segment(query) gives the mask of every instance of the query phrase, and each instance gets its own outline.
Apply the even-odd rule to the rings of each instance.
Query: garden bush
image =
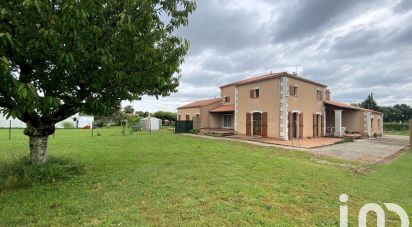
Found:
[[[408,123],[384,123],[384,130],[387,131],[407,131],[409,130],[409,126]]]

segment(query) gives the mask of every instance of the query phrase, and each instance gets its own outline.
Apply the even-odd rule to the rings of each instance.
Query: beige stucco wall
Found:
[[[228,114],[232,115],[232,126],[231,128],[233,129],[235,124],[234,115],[234,113],[211,113],[210,116],[209,120],[209,124],[210,128],[224,128],[223,115]]]
[[[317,89],[321,90],[323,94],[323,100],[325,97],[325,92],[326,88],[324,87],[302,81],[294,79],[289,77],[288,80],[289,87],[294,85],[298,87],[298,92],[296,97],[289,95],[288,100],[288,112],[298,111],[303,113],[303,124],[304,126],[303,137],[313,137],[313,113],[323,113],[323,101],[317,101]]]
[[[235,103],[235,86],[227,86],[229,87],[225,87],[221,88],[221,92],[222,102],[224,105],[231,105]],[[226,103],[225,101],[225,97],[228,96],[230,97],[230,102]]]
[[[280,99],[279,101],[280,91],[280,83],[279,79],[270,79],[272,80],[261,81],[250,84],[242,85],[237,87],[238,95],[237,129],[237,134],[244,135],[246,134],[246,113],[249,112],[250,113],[256,111],[267,112],[268,116],[268,137],[275,138],[279,138],[279,132],[280,128],[279,123]],[[250,99],[250,90],[254,89],[259,87],[260,91],[260,97],[257,99]]]
[[[203,107],[200,110],[201,124],[201,128],[210,128],[209,122],[210,116],[210,115],[209,111],[216,108],[221,105],[221,102],[216,102],[216,103]]]
[[[342,126],[345,127],[346,127],[346,131],[348,131],[350,133],[356,132],[359,133],[363,133],[364,131],[364,112],[355,110],[343,110],[342,115]]]
[[[199,114],[201,113],[200,108],[186,108],[184,109],[178,109],[178,117],[180,114],[181,118],[180,120],[186,120],[186,114],[189,114],[190,118],[191,121],[193,117],[197,115],[195,114]]]
[[[221,117],[219,113],[211,113],[209,116],[209,124],[210,128],[220,128],[221,126]]]

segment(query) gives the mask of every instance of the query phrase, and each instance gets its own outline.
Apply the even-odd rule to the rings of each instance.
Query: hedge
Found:
[[[384,130],[387,131],[408,131],[409,129],[409,123],[384,123]]]

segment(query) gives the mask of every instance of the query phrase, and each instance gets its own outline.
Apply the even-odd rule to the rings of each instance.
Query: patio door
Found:
[[[290,112],[289,113],[288,117],[289,139],[294,139],[303,138],[303,126],[304,128],[303,121],[303,113],[293,112],[294,113]]]
[[[232,119],[233,115],[231,114],[224,114],[223,117],[223,128],[232,128]]]
[[[252,117],[253,124],[252,122],[253,130],[253,136],[262,136],[262,114],[258,112],[254,112],[256,113],[253,113],[253,119]]]

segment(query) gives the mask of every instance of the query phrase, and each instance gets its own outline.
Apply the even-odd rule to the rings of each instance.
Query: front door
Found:
[[[253,114],[253,136],[261,136],[262,134],[262,114],[257,112],[256,112],[254,113]]]

